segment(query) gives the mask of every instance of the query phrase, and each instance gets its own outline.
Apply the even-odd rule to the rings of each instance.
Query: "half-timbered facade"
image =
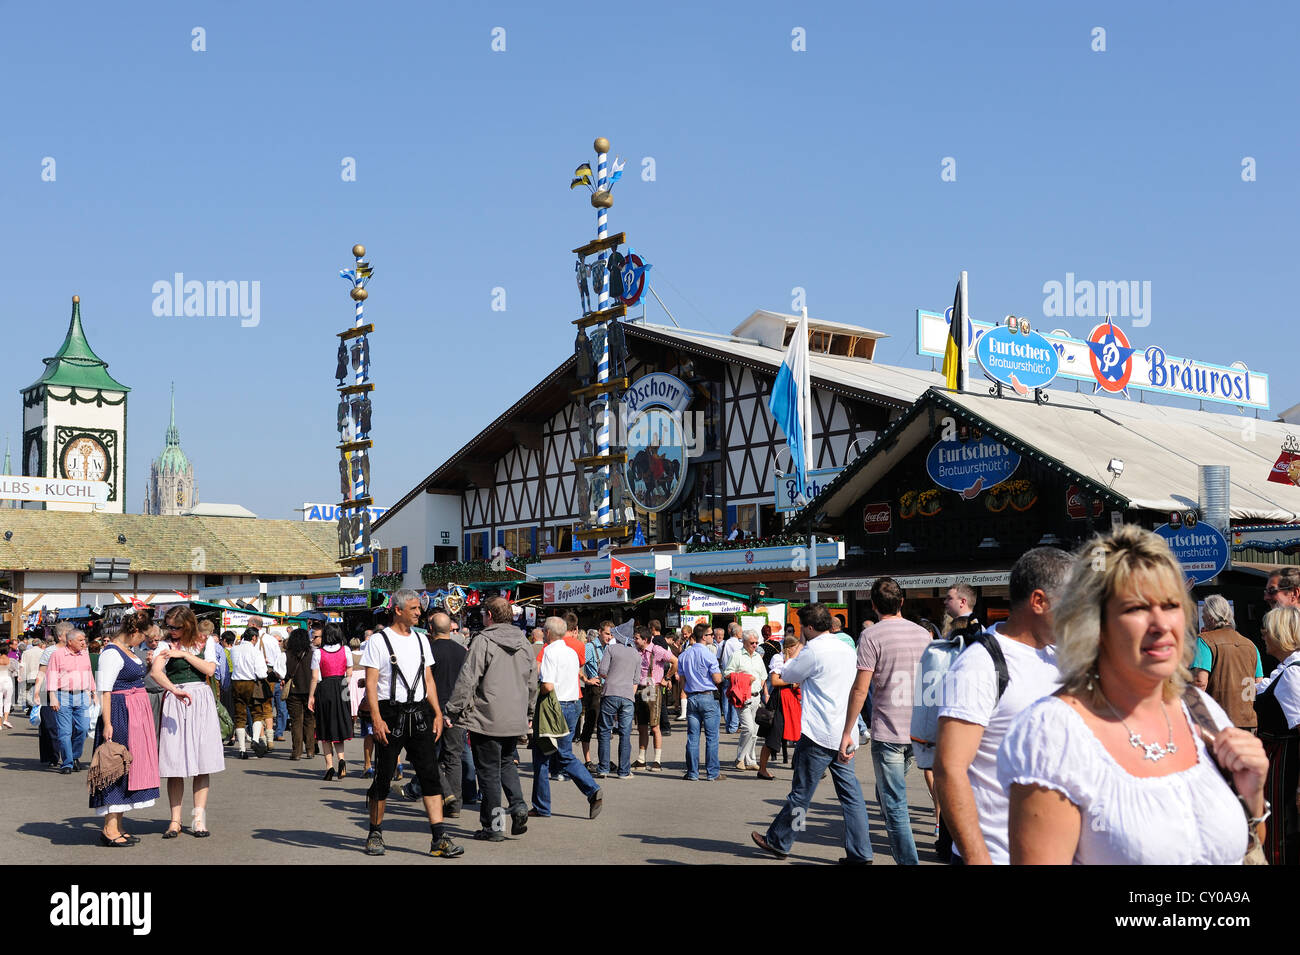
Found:
[[[571,394],[580,387],[572,356],[401,499],[373,527],[384,548],[408,547],[406,586],[421,586],[420,568],[425,563],[488,558],[499,546],[521,557],[581,548],[573,534],[575,526],[590,518],[592,508],[586,476],[573,460],[590,455],[591,406]],[[719,538],[737,533],[760,538],[779,532],[784,524],[774,496],[775,475],[790,469],[786,439],[768,411],[769,393],[796,322],[795,317],[760,310],[728,336],[628,321],[623,324],[628,354],[625,373],[634,382],[655,371],[673,375],[691,389],[686,430],[692,443],[685,486],[673,504],[653,514],[615,492],[617,519],[640,526],[648,544]],[[876,364],[870,356],[880,332],[813,320],[810,344],[813,409],[812,448],[815,468],[840,469],[860,453],[886,425],[940,377],[935,373]],[[459,500],[459,526],[455,525],[455,500]],[[612,480],[618,492],[622,475]]]

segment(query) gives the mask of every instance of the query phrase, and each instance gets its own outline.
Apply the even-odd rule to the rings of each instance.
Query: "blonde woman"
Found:
[[[224,770],[224,758],[215,701],[207,682],[215,671],[218,650],[214,639],[203,640],[198,633],[196,618],[187,606],[177,606],[166,612],[164,629],[168,640],[159,643],[150,674],[169,695],[162,700],[162,718],[158,746],[159,775],[167,780],[171,819],[163,838],[174,838],[180,834],[185,779],[191,777],[194,803],[191,833],[197,837],[207,837],[206,806],[210,774]]]
[[[1275,816],[1268,828],[1265,850],[1272,865],[1295,865],[1300,859],[1300,794],[1296,791],[1300,776],[1300,670],[1300,612],[1295,606],[1279,606],[1265,614],[1262,623],[1263,634],[1268,652],[1282,663],[1267,678],[1256,685],[1255,708],[1261,740],[1269,760],[1269,769],[1266,788]]]
[[[1014,864],[1239,864],[1252,840],[1250,833],[1267,815],[1263,788],[1269,764],[1258,739],[1236,728],[1211,697],[1192,687],[1192,700],[1207,711],[1218,731],[1212,737],[1200,730],[1185,703],[1195,609],[1187,593],[1181,569],[1160,536],[1128,524],[1108,536],[1096,538],[1082,549],[1055,616],[1062,689],[1025,709],[1009,733],[998,755],[998,777],[1010,794],[1009,853]],[[1230,773],[1232,785],[1225,781],[1218,766]]]

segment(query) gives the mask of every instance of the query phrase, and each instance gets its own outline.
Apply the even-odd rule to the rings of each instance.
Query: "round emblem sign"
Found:
[[[1124,332],[1109,321],[1094,328],[1087,339],[1090,366],[1099,387],[1108,392],[1118,393],[1126,390],[1132,371],[1132,354],[1134,350]]]
[[[660,511],[675,501],[685,481],[687,466],[681,420],[676,413],[653,407],[636,416],[629,425],[626,444],[628,456],[624,471],[628,491],[637,505],[650,512]]]

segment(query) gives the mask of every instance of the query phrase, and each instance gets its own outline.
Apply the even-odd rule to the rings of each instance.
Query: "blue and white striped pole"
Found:
[[[597,455],[608,456],[610,447],[611,414],[609,396],[606,392],[603,396],[601,420],[596,437]],[[611,523],[610,468],[606,463],[598,472],[602,480],[602,494],[598,508],[598,526],[605,526]],[[596,192],[600,193],[608,188],[608,140],[602,137],[594,141],[597,157],[597,175]],[[610,378],[610,360],[608,326],[607,321],[603,326],[606,333],[602,338],[602,349],[597,368],[597,383],[606,385]],[[602,277],[601,286],[598,292],[598,310],[605,310],[609,301],[609,278],[607,266],[609,254],[606,249],[599,253],[598,259],[603,267],[600,271]],[[608,234],[608,208],[600,205],[597,209],[597,240],[604,240]]]
[[[364,304],[368,294],[366,289],[371,273],[369,266],[364,263],[365,247],[357,244],[352,249],[356,262],[355,269],[341,271],[340,275],[351,282],[353,286],[350,295],[354,301],[354,329],[364,325]],[[352,451],[349,464],[357,464],[352,473],[353,500],[369,497],[365,465],[368,455],[366,450],[360,449]],[[354,373],[354,387],[369,383],[369,357],[368,336],[361,336],[362,347],[360,360]],[[359,416],[353,416],[351,441],[358,442],[368,438],[368,431],[361,432]],[[359,557],[366,556],[364,535],[359,533],[353,543],[353,555]],[[365,401],[366,392],[360,391],[354,396]]]

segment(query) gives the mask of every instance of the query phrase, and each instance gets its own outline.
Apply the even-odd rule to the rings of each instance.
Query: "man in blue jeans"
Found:
[[[709,630],[704,624],[697,624],[692,632],[691,643],[678,658],[678,671],[683,679],[683,690],[686,697],[687,734],[686,751],[686,771],[682,779],[698,780],[699,737],[702,726],[706,737],[706,771],[709,782],[725,778],[719,771],[718,740],[719,733],[720,707],[716,691],[722,680],[721,669],[714,653],[704,642]]]
[[[551,770],[562,772],[574,781],[589,803],[589,818],[595,819],[602,807],[601,790],[583,764],[572,752],[572,740],[581,710],[579,683],[579,662],[577,653],[563,640],[569,628],[564,618],[547,617],[544,626],[546,647],[542,655],[539,677],[542,694],[555,691],[569,732],[557,740],[554,754],[543,755],[541,744],[534,747],[534,772],[532,790],[532,808],[527,815],[534,818],[551,816],[549,774]]]
[[[47,666],[46,675],[57,728],[61,773],[66,775],[82,768],[80,759],[89,730],[89,710],[94,684],[89,655],[86,651],[86,637],[83,631],[73,629],[68,633],[65,646],[58,647],[52,655]]]
[[[871,603],[880,620],[866,630],[857,649],[857,675],[850,698],[840,746],[841,755],[850,754],[857,743],[856,717],[871,689],[875,699],[871,718],[871,751],[876,781],[876,797],[885,817],[885,824],[894,860],[901,865],[918,865],[907,798],[906,773],[915,764],[910,734],[913,695],[922,653],[933,637],[927,629],[902,618],[903,592],[896,580],[884,576],[875,581],[871,590]]]
[[[617,778],[623,779],[631,776],[631,737],[634,709],[633,698],[636,691],[642,658],[636,650],[614,640],[611,628],[602,628],[600,635],[604,650],[598,665],[598,674],[604,690],[601,706],[598,736],[598,766],[595,778],[605,778],[610,772],[610,742],[615,725],[619,727],[620,738]]]
[[[867,812],[850,753],[846,761],[837,758],[856,670],[853,650],[830,634],[830,612],[822,602],[800,608],[798,612],[803,632],[802,643],[796,647],[796,654],[787,660],[781,673],[782,680],[800,685],[802,696],[802,733],[792,757],[793,781],[790,795],[765,834],[751,832],[752,841],[761,849],[779,859],[786,859],[793,846],[796,832],[805,830],[808,811],[822,773],[829,769],[844,817],[846,857],[841,862],[851,864],[870,864],[872,859]]]

